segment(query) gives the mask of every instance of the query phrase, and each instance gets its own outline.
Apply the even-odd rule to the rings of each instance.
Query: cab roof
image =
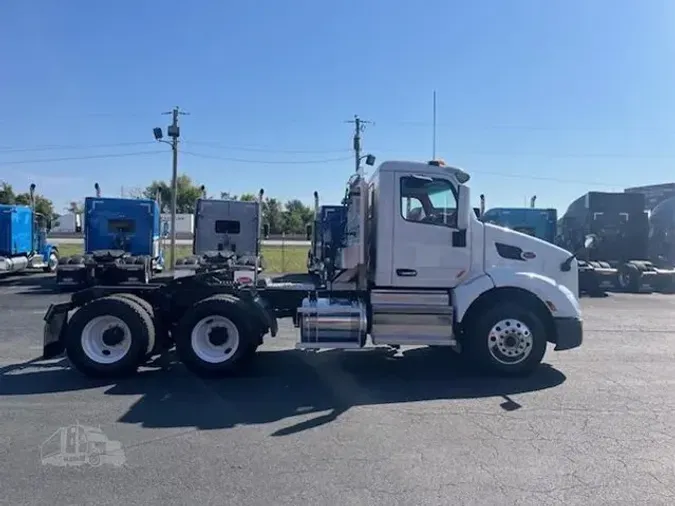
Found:
[[[455,177],[461,184],[468,182],[471,176],[462,169],[446,165],[441,161],[422,162],[404,161],[386,161],[380,165],[373,176],[379,172],[418,172],[422,174],[435,174]]]

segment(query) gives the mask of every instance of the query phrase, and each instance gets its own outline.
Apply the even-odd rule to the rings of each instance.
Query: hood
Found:
[[[571,255],[569,251],[535,237],[489,223],[484,223],[485,269],[488,274],[491,269],[508,269],[523,272],[532,272],[548,277],[565,286],[578,296],[578,269],[576,260],[572,262],[571,269],[564,273],[559,266]]]

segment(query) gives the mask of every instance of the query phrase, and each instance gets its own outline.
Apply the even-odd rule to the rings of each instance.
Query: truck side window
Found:
[[[215,233],[220,234],[240,234],[240,222],[232,220],[216,220],[215,225]]]
[[[456,228],[457,220],[457,200],[455,188],[450,181],[444,179],[415,176],[403,176],[400,181],[401,208],[400,210],[402,218],[407,221],[431,224]]]

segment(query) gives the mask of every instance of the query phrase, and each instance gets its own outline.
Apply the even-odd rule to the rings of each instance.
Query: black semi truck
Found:
[[[675,265],[675,197],[671,197],[657,205],[651,212],[649,219],[649,247],[650,259],[659,267],[663,267]]]
[[[579,291],[598,296],[611,289],[634,293],[660,291],[672,291],[675,278],[675,270],[664,265],[658,267],[650,260],[649,241],[650,231],[649,218],[645,208],[645,195],[638,193],[589,192],[573,201],[559,222],[557,240],[558,245],[572,251],[578,251],[583,245],[584,237],[589,234],[597,236],[598,240],[595,247],[579,257]]]

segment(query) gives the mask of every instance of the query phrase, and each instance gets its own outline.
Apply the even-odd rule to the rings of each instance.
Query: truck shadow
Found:
[[[274,432],[273,436],[289,435],[332,422],[352,407],[440,400],[446,401],[495,397],[495,409],[511,411],[523,407],[508,396],[552,388],[567,380],[563,373],[544,363],[531,377],[510,379],[482,377],[472,372],[448,352],[426,348],[407,351],[403,358],[375,350],[355,353],[329,352],[310,354],[289,350],[260,352],[252,369],[244,376],[215,380],[202,380],[189,373],[180,363],[172,362],[165,368],[143,370],[135,377],[117,382],[90,380],[67,368],[64,360],[51,365],[36,361],[0,369],[0,395],[7,396],[67,392],[108,386],[107,395],[138,395],[142,396],[117,421],[154,428],[191,427],[208,430],[278,422],[289,418],[290,425]]]
[[[14,274],[4,274],[0,275],[0,288],[9,287],[18,287],[24,290],[17,293],[43,294],[48,293],[56,293],[56,284],[54,275],[50,274],[29,272],[23,272]]]

